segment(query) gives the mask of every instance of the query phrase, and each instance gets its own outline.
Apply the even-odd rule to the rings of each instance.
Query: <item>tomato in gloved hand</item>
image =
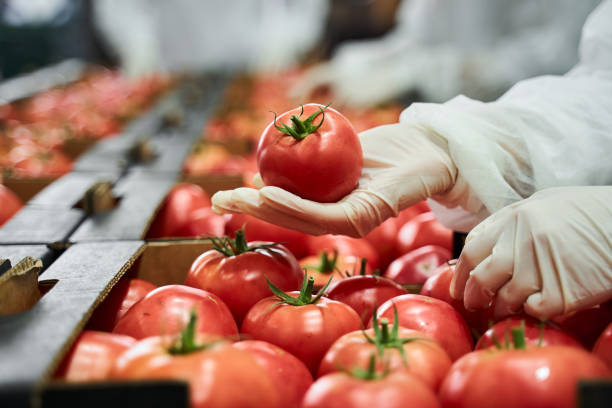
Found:
[[[317,104],[307,104],[302,107],[291,110],[275,118],[263,131],[257,149],[257,157],[259,172],[265,184],[282,188],[305,199],[320,202],[337,202],[356,188],[362,171],[363,157],[361,146],[357,134],[349,121],[340,113],[334,109]]]

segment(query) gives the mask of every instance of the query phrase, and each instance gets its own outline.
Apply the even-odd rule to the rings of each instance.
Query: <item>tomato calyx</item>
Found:
[[[196,325],[197,315],[195,311],[191,309],[189,321],[180,334],[180,335],[174,343],[168,350],[169,353],[175,355],[183,355],[188,354],[205,349],[207,345],[197,343],[195,338],[196,330]]]
[[[325,117],[324,111],[332,104],[330,103],[314,113],[304,120],[300,119],[304,111],[304,108],[302,104],[300,115],[291,115],[290,119],[293,124],[291,127],[286,124],[281,122],[281,127],[277,123],[277,112],[271,111],[274,115],[274,126],[277,130],[286,135],[291,136],[298,141],[302,140],[307,136],[317,131],[323,124]],[[321,121],[316,125],[313,124],[314,120],[320,113],[322,116]]]
[[[293,297],[284,292],[273,284],[266,278],[268,286],[275,296],[281,300],[271,306],[273,307],[282,304],[287,304],[293,306],[301,306],[318,303],[318,301],[324,294],[333,279],[331,277],[326,285],[313,297],[314,277],[308,277],[306,271],[305,271],[303,280],[299,295],[297,297]]]
[[[249,246],[245,236],[244,228],[236,231],[234,239],[227,236],[221,237],[211,237],[207,238],[212,244],[214,249],[227,257],[236,256],[248,252],[253,252],[259,249],[265,249],[284,244],[282,243],[272,243]]]
[[[389,374],[388,366],[382,373],[378,373],[376,369],[376,354],[371,354],[368,365],[368,369],[365,370],[359,367],[354,367],[349,373],[351,376],[359,379],[368,381],[377,380],[384,378]]]
[[[330,274],[338,269],[337,267],[338,251],[334,250],[332,257],[328,256],[327,252],[323,251],[320,255],[320,262],[316,265],[305,265],[304,267],[307,269],[316,271],[320,273],[326,274]]]
[[[517,350],[525,350],[527,345],[526,341],[525,332],[525,320],[521,320],[521,325],[517,328],[511,328],[512,342],[512,348],[511,346],[507,331],[504,334],[504,345],[502,346],[497,337],[493,332],[492,340],[495,347],[499,350],[510,350],[511,348]],[[544,332],[544,322],[540,327],[540,332],[538,344],[538,348],[542,344]]]
[[[382,318],[379,323],[377,316],[377,309],[374,310],[372,320],[374,333],[374,337],[370,337],[364,330],[363,333],[364,337],[372,344],[376,347],[380,358],[383,358],[384,354],[384,350],[390,348],[397,349],[401,356],[403,362],[407,367],[408,363],[403,345],[410,342],[418,340],[430,340],[425,338],[415,337],[399,338],[399,322],[397,309],[394,305],[394,321],[390,332],[389,329],[389,322],[387,318]]]

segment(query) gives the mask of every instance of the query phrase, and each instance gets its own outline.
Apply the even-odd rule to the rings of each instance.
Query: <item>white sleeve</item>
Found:
[[[519,82],[496,102],[483,103],[460,96],[444,104],[413,104],[402,113],[400,121],[426,127],[438,133],[448,141],[449,151],[459,170],[457,182],[450,192],[436,199],[440,205],[432,206],[438,217],[446,226],[466,232],[491,213],[547,187],[579,185],[608,185],[612,182],[612,86],[612,0],[607,0],[591,13],[584,26],[580,47],[580,63],[565,76],[544,76]]]

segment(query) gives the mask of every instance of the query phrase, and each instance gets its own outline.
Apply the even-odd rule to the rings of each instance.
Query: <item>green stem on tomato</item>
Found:
[[[304,120],[300,119],[304,111],[303,105],[299,116],[291,115],[290,119],[293,125],[291,127],[286,124],[281,122],[279,127],[277,123],[277,115],[275,112],[271,111],[274,115],[274,125],[277,130],[286,135],[291,136],[298,141],[302,140],[307,136],[317,131],[323,124],[325,117],[325,110],[332,104],[330,103],[322,108],[320,108],[314,113]],[[321,121],[316,125],[313,124],[314,120],[320,113],[322,116]]]
[[[176,341],[169,349],[169,353],[177,355],[188,354],[204,349],[205,345],[196,343],[195,334],[196,336],[196,325],[197,315],[193,308],[190,312],[189,321],[182,330]]]
[[[227,257],[236,256],[248,252],[252,252],[261,249],[265,249],[284,244],[285,243],[274,243],[255,245],[249,246],[245,236],[244,227],[235,232],[235,238],[233,239],[227,236],[221,237],[208,237],[207,239],[212,242],[213,248]]]
[[[304,276],[302,286],[299,294],[297,297],[293,297],[284,292],[273,284],[266,278],[267,283],[269,288],[280,301],[275,304],[286,304],[294,306],[302,306],[310,304],[315,304],[324,294],[332,280],[332,278],[330,278],[326,285],[313,297],[314,279],[313,277],[308,277],[306,271],[304,271]]]

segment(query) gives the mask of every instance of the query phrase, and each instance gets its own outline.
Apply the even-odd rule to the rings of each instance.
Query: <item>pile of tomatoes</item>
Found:
[[[64,150],[67,143],[73,141],[80,142],[100,140],[114,135],[120,131],[124,122],[148,107],[154,96],[169,86],[169,78],[158,75],[132,79],[121,76],[118,72],[106,70],[94,73],[75,83],[62,88],[55,88],[38,94],[25,100],[0,106],[0,169],[19,177],[57,177],[71,171],[72,161],[70,155]]]
[[[57,378],[72,381],[177,379],[189,382],[191,403],[195,407],[247,407],[251,406],[306,407],[460,407],[575,406],[578,379],[609,377],[612,369],[612,325],[612,305],[607,304],[550,322],[539,322],[523,315],[496,322],[491,310],[470,311],[448,295],[454,267],[450,259],[450,232],[435,222],[424,202],[408,209],[361,239],[333,235],[316,237],[274,226],[245,215],[218,216],[210,211],[208,195],[195,185],[183,184],[172,189],[153,227],[157,236],[209,235],[213,248],[194,260],[184,282],[158,287],[138,279],[122,279],[96,311],[58,371]],[[424,266],[415,261],[423,253],[429,254]]]

